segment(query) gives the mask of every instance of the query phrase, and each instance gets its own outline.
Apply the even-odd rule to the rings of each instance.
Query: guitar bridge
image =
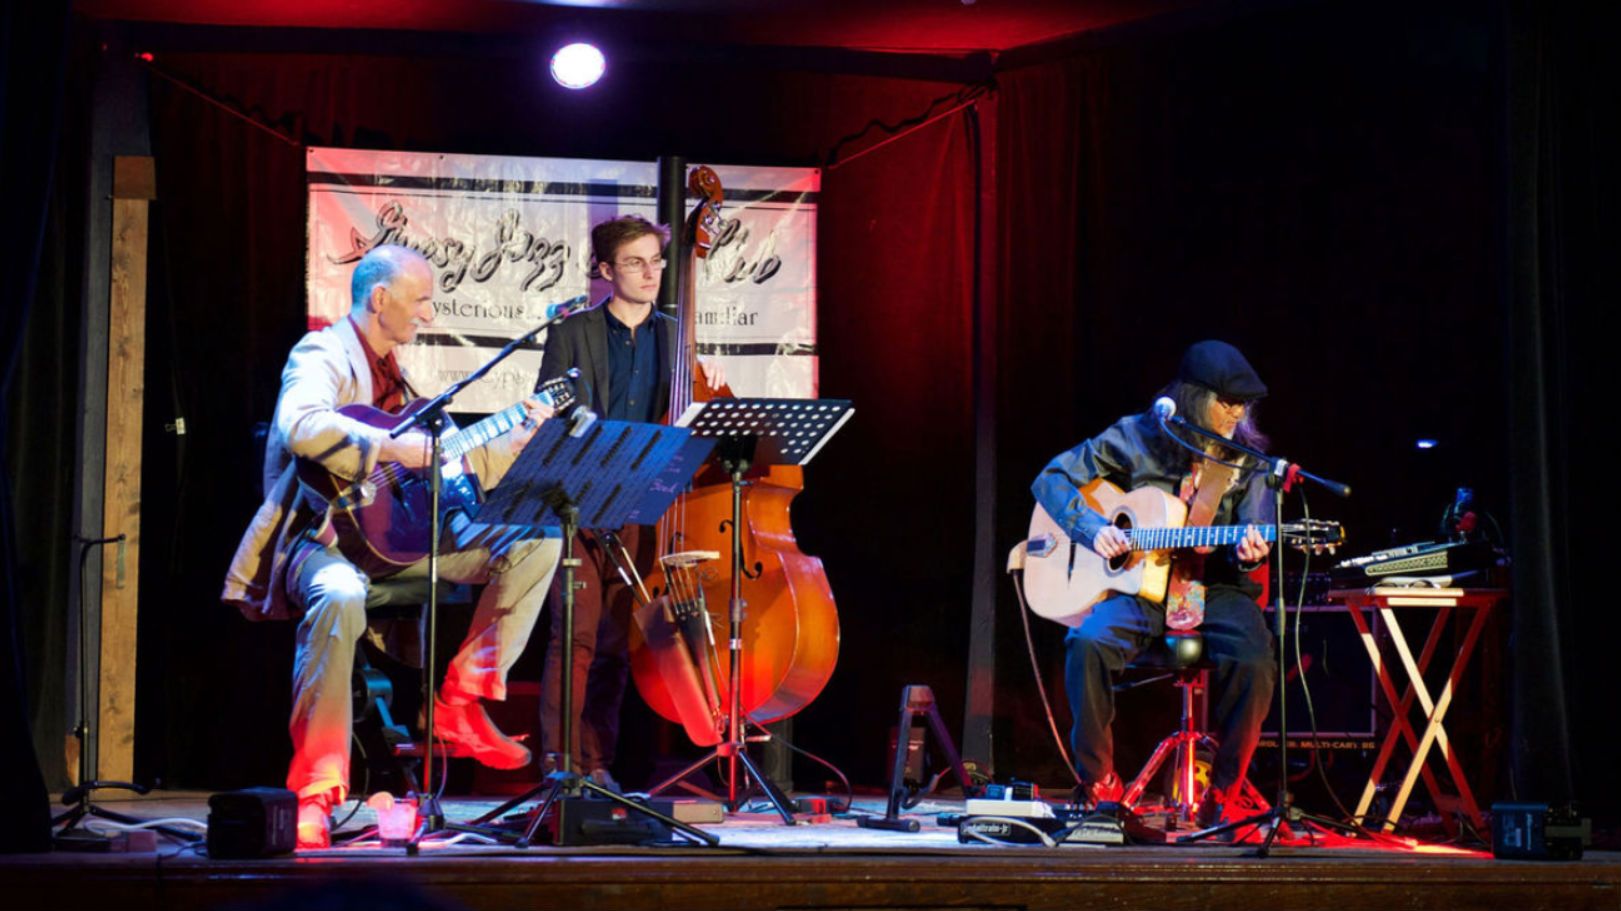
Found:
[[[1056,548],[1056,538],[1049,533],[1027,540],[1025,549],[1028,556],[1039,558],[1049,556]]]

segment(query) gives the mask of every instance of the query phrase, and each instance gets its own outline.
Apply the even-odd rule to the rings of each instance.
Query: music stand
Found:
[[[442,507],[444,476],[444,435],[450,423],[446,410],[461,391],[487,374],[499,363],[553,325],[568,317],[575,308],[588,303],[587,295],[579,295],[569,300],[549,307],[550,317],[521,336],[514,338],[486,362],[407,415],[387,433],[391,440],[420,427],[430,438],[430,460],[428,464],[430,532],[427,559],[428,596],[424,621],[426,627],[423,683],[424,727],[427,744],[423,759],[422,790],[419,800],[421,823],[407,846],[407,853],[415,854],[425,837],[446,829],[476,831],[457,825],[447,825],[434,788],[435,722],[439,564],[444,518]]]
[[[523,833],[512,840],[517,847],[527,847],[554,805],[553,843],[564,844],[570,819],[585,813],[571,811],[570,801],[580,799],[582,791],[605,798],[712,846],[720,839],[588,780],[572,769],[573,733],[573,649],[574,571],[581,561],[573,556],[574,541],[579,529],[616,529],[627,524],[652,524],[664,513],[707,457],[714,441],[696,438],[683,427],[599,420],[580,431],[570,432],[564,422],[546,422],[473,517],[476,523],[530,525],[560,524],[563,528],[562,585],[563,620],[560,730],[563,746],[559,769],[547,775],[543,783],[481,816],[471,825],[483,827],[531,799],[545,795]]]
[[[658,794],[717,758],[727,758],[727,808],[734,813],[741,804],[738,785],[738,766],[744,767],[788,826],[796,823],[784,792],[760,771],[747,752],[741,680],[743,633],[741,505],[744,474],[752,465],[805,465],[854,413],[849,400],[763,399],[714,399],[689,406],[675,426],[690,427],[695,438],[714,439],[719,462],[731,478],[732,523],[728,650],[727,738],[701,758],[649,791]]]

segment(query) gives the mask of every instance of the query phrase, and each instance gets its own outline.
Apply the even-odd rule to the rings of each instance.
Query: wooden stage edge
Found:
[[[1480,853],[1442,853],[1289,846],[1264,859],[1245,846],[1066,848],[959,846],[940,834],[873,833],[843,821],[797,829],[781,847],[760,847],[775,838],[770,825],[726,823],[709,829],[724,837],[721,848],[432,848],[413,858],[397,850],[348,850],[323,855],[249,861],[220,861],[162,844],[158,854],[67,854],[0,857],[0,893],[11,908],[72,907],[146,909],[288,908],[313,911],[335,908],[420,908],[702,911],[800,909],[1246,909],[1516,909],[1621,909],[1621,854],[1601,851],[1576,862],[1499,861]],[[350,902],[337,902],[332,891],[345,892]]]

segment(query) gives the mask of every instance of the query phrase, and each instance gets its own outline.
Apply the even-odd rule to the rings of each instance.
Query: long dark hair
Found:
[[[1189,421],[1207,429],[1211,429],[1208,420],[1209,409],[1218,397],[1214,391],[1200,384],[1178,380],[1170,383],[1161,390],[1159,395],[1172,398],[1176,405],[1176,413]],[[1256,422],[1257,402],[1251,401],[1243,418],[1237,425],[1233,438],[1237,442],[1264,452],[1271,441],[1259,429]],[[1212,454],[1225,460],[1232,460],[1236,454],[1224,447],[1216,446],[1220,451]],[[1196,445],[1205,441],[1193,440]]]

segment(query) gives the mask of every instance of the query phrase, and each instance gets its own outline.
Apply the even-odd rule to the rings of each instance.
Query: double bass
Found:
[[[661,561],[645,581],[655,600],[643,610],[658,614],[646,628],[663,631],[650,636],[639,622],[631,630],[631,672],[640,693],[652,710],[683,727],[698,745],[713,746],[724,737],[730,679],[729,661],[725,660],[732,573],[727,560],[712,559],[732,552],[732,492],[729,474],[715,465],[700,472],[691,491],[679,497],[657,526]],[[741,501],[741,590],[745,608],[742,629],[741,710],[746,720],[763,724],[790,717],[812,702],[830,679],[838,656],[839,630],[835,602],[821,561],[800,551],[789,521],[792,501],[804,487],[802,467],[775,465],[749,472]],[[675,421],[692,403],[733,395],[728,386],[712,391],[697,356],[695,286],[723,223],[719,210],[724,191],[712,168],[696,167],[689,176],[688,190],[699,198],[683,229],[690,255],[678,298],[679,353],[674,368],[667,420]],[[682,628],[695,673],[672,670],[687,662],[664,638]]]

